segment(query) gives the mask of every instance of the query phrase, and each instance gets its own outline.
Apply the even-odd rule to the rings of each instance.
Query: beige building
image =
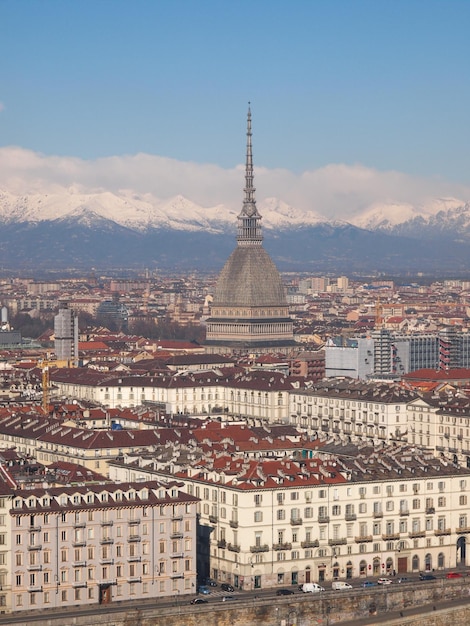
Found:
[[[407,446],[391,446],[376,453],[373,448],[350,449],[338,446],[336,450],[320,449],[318,458],[291,460],[244,460],[217,455],[201,464],[175,468],[175,475],[184,482],[186,491],[199,498],[200,532],[199,573],[247,589],[391,574],[448,568],[468,563],[466,542],[470,529],[468,498],[470,486],[470,470],[456,468],[444,461]],[[113,463],[110,469],[113,479],[124,479],[130,470],[139,480],[167,474],[143,463],[139,467]]]
[[[292,391],[289,395],[289,418],[291,423],[312,433],[321,433],[329,436],[334,435],[345,440],[365,440],[386,442],[390,440],[409,441],[408,412],[408,404],[416,399],[417,394],[407,390],[397,384],[381,383],[367,383],[346,378],[344,379],[329,379],[316,384],[313,388]]]
[[[6,541],[0,554],[10,567],[0,571],[3,579],[0,601],[6,610],[17,611],[97,604],[108,604],[114,601],[181,595],[194,593],[196,584],[196,498],[180,492],[181,484],[173,480],[164,484],[160,482],[94,485],[41,489],[16,490],[10,498],[12,508],[4,514],[8,530],[0,535]]]

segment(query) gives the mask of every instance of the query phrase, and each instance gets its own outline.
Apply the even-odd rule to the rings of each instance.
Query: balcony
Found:
[[[400,509],[399,514],[401,516],[409,516],[410,514],[410,510],[408,509]]]
[[[470,533],[470,527],[467,526],[463,527],[463,526],[455,529],[455,532],[458,534],[466,534]]]
[[[355,542],[357,543],[361,543],[372,542],[373,540],[373,536],[371,535],[366,535],[362,536],[356,536],[355,538]]]
[[[43,592],[43,587],[40,585],[31,585],[27,587],[27,591],[31,593]]]
[[[345,517],[345,521],[356,521],[357,519],[357,515],[354,513],[346,513]]]
[[[227,549],[230,551],[239,553],[240,551],[240,545],[228,543],[227,545]]]
[[[176,515],[172,516],[171,521],[173,522],[182,521],[183,519],[183,515],[179,514],[181,515]]]
[[[127,557],[127,561],[130,563],[135,562],[141,562],[141,556],[131,555]]]
[[[140,542],[141,540],[141,536],[136,534],[133,534],[128,536],[128,541],[133,543],[136,542]]]
[[[330,519],[330,517],[329,516],[319,515],[318,518],[318,523],[323,524],[329,523]]]
[[[105,578],[107,579],[99,579],[98,582],[99,585],[108,586],[116,586],[117,584],[117,580],[115,579],[109,579]]]
[[[209,522],[214,524],[218,522],[218,517],[215,515],[209,515]]]
[[[28,551],[37,551],[42,549],[42,545],[40,544],[31,544],[27,546]]]
[[[435,507],[427,507],[425,511],[427,515],[428,514],[434,514],[435,512]]]
[[[103,558],[99,560],[101,566],[102,565],[113,565],[114,563],[114,559],[112,558]]]
[[[291,518],[290,523],[293,526],[302,525],[303,521],[302,518]]]
[[[170,534],[170,538],[173,539],[182,539],[183,537],[183,533],[181,532],[173,532]]]
[[[32,532],[40,532],[42,528],[40,525],[30,525],[28,528],[29,531]]]
[[[229,524],[231,528],[238,528],[239,522],[238,524],[238,520],[230,520]]]
[[[346,545],[347,543],[347,538],[334,538],[328,540],[328,544],[329,546]]]
[[[227,547],[227,543],[225,539],[224,539],[217,541],[217,547],[221,549],[225,549]]]
[[[102,527],[113,526],[113,521],[111,520],[100,520],[102,521],[100,523]]]
[[[259,545],[251,546],[250,548],[250,552],[252,553],[269,552],[269,545],[265,544],[263,545]]]
[[[104,537],[100,540],[100,544],[103,545],[112,544],[114,543],[114,539],[110,537]]]
[[[312,548],[318,548],[319,546],[319,540],[317,539],[315,540],[310,540],[301,542],[301,547],[305,549]]]
[[[41,571],[42,569],[42,565],[38,564],[30,564],[27,566],[27,570],[31,572],[36,571]]]
[[[458,449],[454,447],[449,447],[449,449],[448,449],[450,453],[457,453],[458,451]]]
[[[434,531],[435,536],[451,535],[451,529],[449,528],[445,528],[447,529],[438,529]]]
[[[86,588],[87,586],[87,582],[85,581],[75,581],[72,583],[72,587],[76,589],[77,588]]]
[[[182,573],[172,573],[170,576],[171,579],[180,579],[184,578],[184,574]]]
[[[76,529],[85,528],[86,526],[86,522],[81,522],[77,521],[73,523],[73,528]]]
[[[142,521],[138,518],[139,519],[129,519],[128,521],[128,525],[131,526],[139,525],[141,522]]]
[[[400,538],[400,534],[398,533],[390,533],[388,534],[382,534],[382,540],[385,541],[390,541],[399,540]]]
[[[141,577],[139,576],[130,576],[126,578],[129,583],[141,583],[142,581]]]
[[[420,531],[416,530],[418,531],[410,531],[408,534],[409,537],[413,539],[418,538],[422,538],[426,536],[426,531],[424,530]]]
[[[86,539],[82,538],[84,539],[77,539],[73,541],[72,540],[72,545],[74,548],[77,547],[85,547],[86,545]]]
[[[286,543],[279,543],[273,544],[273,550],[278,551],[287,550],[291,550],[292,548],[292,544],[290,543],[284,542]]]
[[[373,513],[373,517],[377,519],[379,518],[383,518],[383,512],[381,511],[374,511]]]
[[[76,568],[81,567],[85,567],[87,566],[87,562],[85,561],[74,561],[72,564],[73,567]]]
[[[177,553],[172,553],[170,554],[170,558],[175,559],[179,559],[184,558],[185,555],[184,552],[179,552]]]

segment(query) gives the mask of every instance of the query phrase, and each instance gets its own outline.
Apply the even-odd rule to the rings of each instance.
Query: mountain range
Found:
[[[165,270],[219,270],[235,246],[237,210],[225,206],[203,207],[182,196],[164,200],[130,191],[82,193],[73,188],[52,193],[17,195],[0,189],[0,265],[5,269],[23,271],[54,269],[126,268],[131,269],[154,268]],[[348,221],[331,220],[317,213],[301,211],[275,198],[269,198],[257,204],[263,219],[264,245],[281,270],[316,272],[459,273],[470,270],[470,204],[454,198],[435,199],[424,206],[390,204],[368,207]]]

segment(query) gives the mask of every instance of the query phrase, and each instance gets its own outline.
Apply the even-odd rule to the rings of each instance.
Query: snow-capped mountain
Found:
[[[216,232],[223,232],[228,228],[233,228],[236,222],[237,211],[222,205],[211,207],[203,207],[180,195],[162,201],[148,194],[144,196],[127,191],[112,193],[108,191],[84,194],[71,189],[65,192],[52,194],[15,196],[7,191],[0,191],[0,223],[7,224],[27,222],[36,223],[66,218],[75,219],[83,225],[87,222],[92,227],[93,217],[109,220],[129,229],[143,232],[150,228],[163,228],[173,230]],[[258,204],[263,217],[263,226],[267,228],[285,228],[316,224],[325,220],[315,213],[304,213],[275,198],[269,198]]]
[[[130,190],[85,193],[74,188],[43,194],[16,195],[0,190],[0,263],[4,268],[91,267],[150,267],[219,269],[235,245],[236,218],[240,209],[222,205],[203,207],[180,195],[163,200],[148,194],[138,194]],[[422,206],[407,204],[386,204],[367,207],[348,222],[328,220],[317,212],[300,210],[276,198],[268,198],[257,203],[262,216],[266,247],[281,268],[299,270],[352,272],[422,270],[470,271],[470,205],[453,198],[436,199]]]

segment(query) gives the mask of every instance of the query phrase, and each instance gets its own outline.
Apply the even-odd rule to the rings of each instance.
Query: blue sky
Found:
[[[213,164],[229,170],[244,161],[247,100],[252,102],[255,164],[271,170],[287,170],[298,176],[334,164],[366,167],[378,172],[397,171],[414,178],[450,181],[457,185],[470,186],[470,2],[466,0],[173,0],[104,0],[56,1],[0,0],[0,147],[14,146],[50,157],[69,157],[87,161],[143,153],[190,163]]]

